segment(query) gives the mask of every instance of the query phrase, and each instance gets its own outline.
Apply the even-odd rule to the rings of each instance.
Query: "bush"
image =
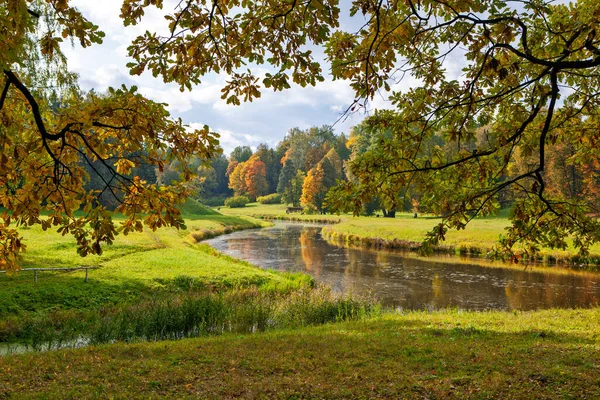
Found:
[[[225,201],[227,198],[227,196],[216,196],[212,197],[202,197],[198,199],[199,202],[207,206],[212,207],[223,206]]]
[[[277,193],[273,193],[265,196],[257,197],[257,201],[262,204],[281,204],[281,195]]]
[[[238,208],[245,207],[248,202],[249,204],[249,200],[248,197],[244,196],[237,196],[226,199],[224,203],[225,205],[231,208]]]

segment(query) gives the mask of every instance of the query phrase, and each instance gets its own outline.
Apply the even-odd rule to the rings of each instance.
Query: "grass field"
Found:
[[[118,236],[114,245],[106,247],[103,255],[82,258],[77,255],[74,240],[36,227],[21,229],[29,248],[21,264],[24,268],[41,267],[73,267],[81,265],[93,265],[101,268],[89,271],[89,282],[84,281],[84,271],[43,271],[38,274],[38,282],[34,284],[32,272],[24,271],[14,275],[0,275],[0,342],[24,343],[37,348],[45,342],[59,344],[81,336],[102,337],[101,341],[172,337],[189,328],[189,335],[194,336],[216,332],[253,330],[253,326],[270,317],[273,322],[261,328],[343,319],[362,307],[358,302],[344,303],[345,299],[337,299],[333,294],[311,289],[314,283],[308,275],[284,273],[263,270],[243,261],[223,255],[196,240],[236,230],[259,227],[269,223],[242,217],[221,215],[193,205],[184,208],[187,230],[166,229]],[[296,306],[293,301],[309,305],[300,311],[295,307],[294,321],[285,321],[287,317],[278,316]],[[236,323],[240,318],[245,320],[241,327]],[[321,311],[328,315],[319,317]]]
[[[220,210],[228,215],[216,214],[192,203],[185,207],[187,230],[166,229],[122,236],[99,257],[78,258],[73,240],[32,228],[23,230],[29,245],[24,267],[98,265],[102,268],[90,271],[90,282],[84,282],[83,272],[41,273],[36,286],[30,273],[0,277],[0,342],[22,343],[38,349],[49,339],[68,342],[84,335],[93,345],[81,348],[0,356],[0,398],[362,398],[600,398],[600,308],[581,310],[547,310],[531,312],[465,312],[451,309],[433,312],[381,313],[376,304],[333,296],[327,289],[315,288],[309,276],[264,271],[242,261],[221,255],[196,239],[264,224],[246,215],[287,217],[284,206],[262,206]],[[325,227],[342,229],[352,235],[378,235],[385,238],[414,237],[433,220],[402,215],[396,219],[337,217],[342,222]],[[476,221],[468,239],[484,245],[507,222],[503,218]],[[315,216],[297,216],[309,220]]]
[[[553,310],[522,313],[488,312],[479,313],[450,311],[429,313],[417,312],[400,315],[388,315],[370,320],[251,335],[234,335],[166,342],[110,345],[74,350],[0,357],[0,397],[43,398],[295,398],[456,398],[520,398],[527,399],[600,398],[600,342],[599,309],[567,311]]]
[[[0,294],[0,318],[29,312],[52,311],[68,309],[94,308],[101,304],[122,303],[126,298],[136,299],[145,294],[151,294],[169,281],[181,275],[200,280],[207,284],[218,284],[231,286],[246,282],[283,281],[288,278],[257,268],[246,263],[219,255],[206,246],[195,243],[194,236],[221,231],[259,227],[262,223],[243,218],[211,214],[196,214],[185,209],[186,231],[169,228],[117,236],[114,245],[105,246],[102,256],[80,257],[76,251],[76,244],[73,238],[50,232],[43,232],[40,227],[20,228],[28,247],[21,264],[22,268],[44,267],[74,267],[84,265],[100,266],[99,270],[89,270],[90,282],[84,282],[85,271],[65,272],[39,272],[38,285],[33,285],[33,274],[25,271],[11,276],[0,275],[2,290]]]

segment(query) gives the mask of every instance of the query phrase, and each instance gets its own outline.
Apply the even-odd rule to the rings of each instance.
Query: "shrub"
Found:
[[[237,196],[226,199],[224,203],[225,205],[231,208],[238,208],[245,207],[248,202],[249,204],[249,200],[248,197],[244,196]]]
[[[207,206],[212,207],[223,206],[227,196],[216,196],[212,197],[202,197],[198,199],[199,202]]]
[[[257,201],[262,204],[280,204],[281,202],[281,195],[277,193],[273,193],[265,196],[257,197]]]

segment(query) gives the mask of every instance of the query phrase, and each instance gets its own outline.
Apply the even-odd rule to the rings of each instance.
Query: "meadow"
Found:
[[[220,209],[224,216],[191,202],[184,208],[187,230],[166,229],[119,236],[114,246],[108,246],[102,256],[79,258],[72,239],[33,228],[22,229],[29,246],[23,262],[23,267],[96,265],[101,268],[89,271],[89,282],[84,281],[84,272],[41,272],[35,285],[31,273],[0,277],[0,350],[13,348],[23,354],[0,355],[0,398],[264,398],[600,398],[600,309],[470,312],[455,310],[396,312],[381,309],[376,303],[333,294],[306,275],[271,272],[221,254],[196,240],[231,231],[269,225],[248,215],[288,217],[283,206],[259,206],[242,209]],[[395,220],[342,216],[323,216],[342,221],[326,228],[343,227],[353,234],[376,234],[394,239],[390,226],[413,226],[413,236],[428,219],[413,219],[403,215]],[[490,237],[506,220],[480,221],[474,239],[487,229]],[[84,339],[82,349],[60,348]],[[316,216],[294,215],[309,221]]]
[[[377,318],[297,329],[285,329],[259,334],[230,334],[214,337],[134,344],[123,343],[0,358],[0,396],[10,398],[214,398],[408,398],[450,399],[521,398],[552,399],[600,397],[600,342],[599,309],[585,310],[549,310],[533,312],[461,312],[455,310],[384,315]]]

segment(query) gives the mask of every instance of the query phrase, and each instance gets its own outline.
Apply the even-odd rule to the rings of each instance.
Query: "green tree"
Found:
[[[277,187],[280,173],[282,169],[282,166],[280,161],[281,157],[277,153],[276,149],[272,149],[266,144],[262,143],[257,146],[255,154],[265,165],[266,171],[266,177],[268,184],[268,192],[273,193],[277,191]]]
[[[230,156],[230,160],[233,161],[240,163],[247,161],[254,154],[249,146],[238,146],[231,152]]]
[[[286,204],[294,203],[295,196],[293,196],[292,183],[297,171],[291,159],[287,159],[280,173],[279,180],[277,188],[277,192],[281,194],[283,203]]]

